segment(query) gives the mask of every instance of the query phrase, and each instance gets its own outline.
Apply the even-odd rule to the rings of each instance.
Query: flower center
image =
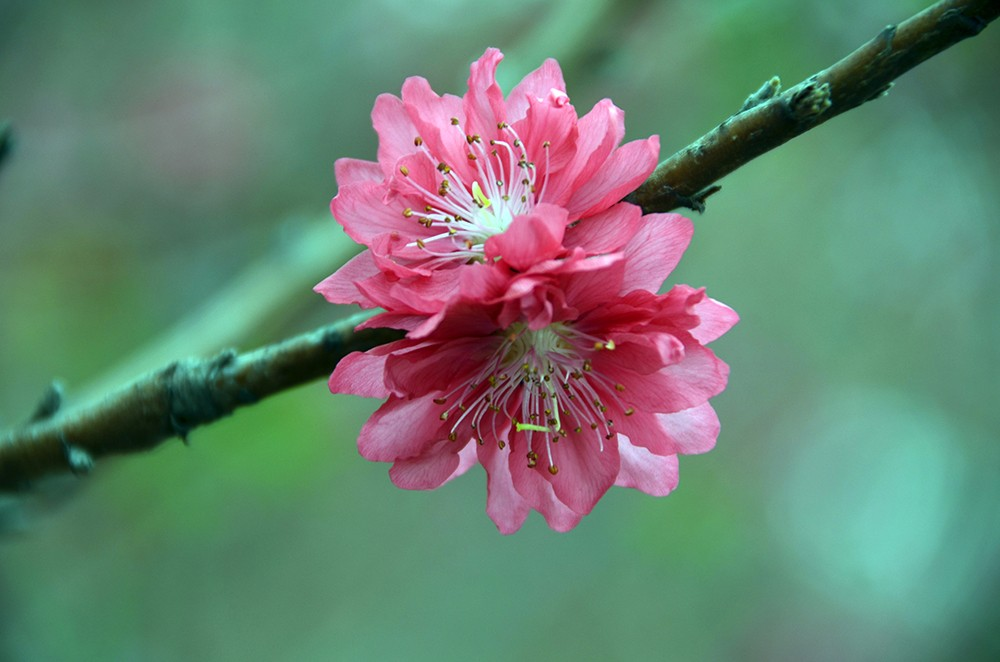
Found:
[[[418,223],[426,228],[439,230],[436,234],[418,239],[408,245],[419,247],[442,262],[454,260],[462,261],[483,260],[484,244],[489,237],[504,232],[516,216],[531,212],[544,193],[546,178],[544,174],[538,187],[539,173],[534,162],[529,159],[524,145],[513,128],[504,121],[497,124],[499,136],[485,142],[478,134],[464,135],[467,146],[466,158],[473,167],[472,178],[466,182],[451,165],[436,158],[418,136],[413,142],[431,162],[439,173],[436,190],[429,190],[408,177],[408,171],[404,166],[400,171],[426,202],[420,214],[408,206],[402,211],[404,218],[416,217]],[[546,140],[543,144],[546,174],[548,169],[550,143]],[[451,118],[452,130],[464,131],[458,118]]]
[[[511,425],[507,441],[524,440],[529,468],[537,467],[542,442],[547,456],[549,473],[555,475],[558,471],[552,446],[571,434],[592,438],[603,451],[604,441],[615,437],[614,421],[608,417],[608,401],[627,416],[635,411],[620,400],[626,387],[594,372],[588,355],[598,351],[613,351],[615,347],[613,340],[603,340],[577,330],[567,323],[554,323],[540,330],[531,330],[519,321],[506,330],[496,349],[477,376],[434,401],[446,406],[440,420],[454,420],[448,438],[454,441],[468,433],[481,444],[485,443],[484,436],[495,438],[502,450],[508,444],[498,436],[498,430]]]

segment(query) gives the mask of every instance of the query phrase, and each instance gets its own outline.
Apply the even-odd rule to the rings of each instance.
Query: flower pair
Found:
[[[581,118],[570,103],[557,62],[548,60],[504,97],[494,77],[502,53],[490,48],[472,67],[465,96],[436,95],[424,78],[407,78],[400,98],[384,94],[377,99],[372,120],[379,137],[378,163],[343,158],[335,164],[339,190],[330,207],[348,234],[368,248],[315,288],[330,301],[384,309],[364,325],[406,329],[405,339],[344,358],[330,378],[331,391],[388,399],[360,430],[359,451],[369,460],[391,462],[392,482],[407,489],[433,489],[481,462],[488,474],[487,512],[503,534],[518,530],[532,509],[539,511],[554,530],[571,530],[613,484],[634,487],[655,495],[667,495],[677,484],[677,455],[707,451],[714,445],[720,425],[707,399],[724,389],[729,368],[704,346],[737,321],[734,311],[686,285],[656,294],[690,242],[692,223],[677,214],[642,215],[636,206],[619,201],[646,179],[655,166],[659,147],[656,136],[619,146],[624,134],[623,113],[606,99]]]

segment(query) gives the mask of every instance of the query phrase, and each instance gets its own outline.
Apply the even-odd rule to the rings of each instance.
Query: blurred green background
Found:
[[[436,492],[403,492],[355,452],[356,433],[377,402],[329,395],[322,380],[268,401],[144,456],[102,461],[87,480],[56,480],[31,498],[0,500],[0,660],[636,659],[845,660],[997,659],[1000,655],[1000,484],[998,210],[1000,28],[994,26],[904,76],[887,97],[828,123],[731,175],[697,221],[694,242],[672,281],[701,285],[740,312],[743,321],[713,347],[733,367],[729,389],[714,401],[724,426],[716,451],[681,461],[681,486],[665,500],[615,488],[571,534],[552,533],[535,514],[516,536],[501,537],[485,514],[485,479],[480,468]],[[923,6],[914,1],[750,2],[407,1],[252,3],[218,0],[48,2],[0,1],[0,118],[14,123],[17,149],[0,172],[0,425],[23,421],[53,376],[66,381],[70,402],[83,402],[172,359],[269,342],[343,316],[309,290],[354,251],[328,214],[336,157],[374,158],[376,142],[369,115],[376,94],[398,91],[406,75],[423,74],[439,92],[462,93],[470,62],[491,44],[507,52],[500,78],[506,89],[548,55],[561,59],[571,98],[581,114],[605,96],[625,109],[629,139],[660,133],[665,156],[712,128],[772,74],[792,85]]]

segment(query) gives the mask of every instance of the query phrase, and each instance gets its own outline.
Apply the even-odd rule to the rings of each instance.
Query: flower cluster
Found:
[[[347,233],[367,249],[315,287],[328,301],[384,310],[362,326],[405,329],[406,338],[343,359],[329,380],[331,391],[387,399],[360,431],[359,450],[366,459],[392,463],[390,478],[406,489],[434,489],[480,462],[488,475],[487,512],[503,534],[517,531],[534,508],[554,530],[571,530],[613,484],[664,496],[677,485],[677,456],[712,449],[720,426],[708,399],[724,390],[729,368],[705,346],[738,321],[734,311],[683,284],[657,295],[691,239],[691,221],[675,214],[647,214],[620,200],[646,179],[655,166],[660,146],[656,137],[620,145],[624,132],[623,113],[606,99],[581,118],[570,103],[558,64],[549,59],[504,97],[494,77],[503,54],[490,48],[472,67],[465,96],[436,95],[422,77],[407,78],[400,98],[382,94],[375,103],[372,120],[379,137],[378,162],[341,159],[335,164],[339,191],[330,208]]]

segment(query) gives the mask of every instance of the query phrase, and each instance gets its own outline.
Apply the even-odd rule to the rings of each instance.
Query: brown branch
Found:
[[[55,391],[30,424],[0,435],[0,491],[23,489],[39,478],[52,473],[87,471],[96,457],[147,450],[176,435],[184,438],[190,430],[231,414],[237,408],[330,373],[339,359],[352,351],[364,350],[401,337],[401,332],[383,329],[352,333],[358,317],[242,355],[229,350],[212,359],[179,361],[134,382],[98,404],[75,412],[52,415],[60,400]],[[769,81],[745,103],[742,109],[695,143],[667,159],[631,197],[647,212],[666,211],[682,206],[701,209],[707,196],[718,190],[715,181],[767,151],[845,111],[881,95],[897,76],[963,39],[977,34],[1000,13],[1000,0],[942,1],[894,28],[888,26],[879,36],[836,64],[778,96],[778,80]]]
[[[718,190],[715,182],[762,154],[842,113],[882,96],[898,77],[934,55],[967,38],[976,35],[1000,15],[1000,0],[944,0],[934,5],[896,26],[888,26],[869,42],[824,71],[812,76],[780,95],[768,94],[767,89],[778,84],[775,78],[748,100],[741,111],[724,121],[707,134],[662,162],[650,177],[629,199],[642,207],[645,212],[661,212],[683,207],[703,211],[705,198]]]
[[[365,350],[401,337],[401,333],[387,328],[353,332],[354,327],[369,315],[362,315],[244,354],[228,350],[211,359],[190,359],[177,362],[140,378],[91,407],[38,421],[0,436],[0,492],[28,488],[32,481],[49,474],[63,472],[85,473],[97,457],[151,449],[170,437],[184,437],[193,429],[229,415],[239,407],[253,404],[266,397],[330,374],[339,360],[352,351]]]

